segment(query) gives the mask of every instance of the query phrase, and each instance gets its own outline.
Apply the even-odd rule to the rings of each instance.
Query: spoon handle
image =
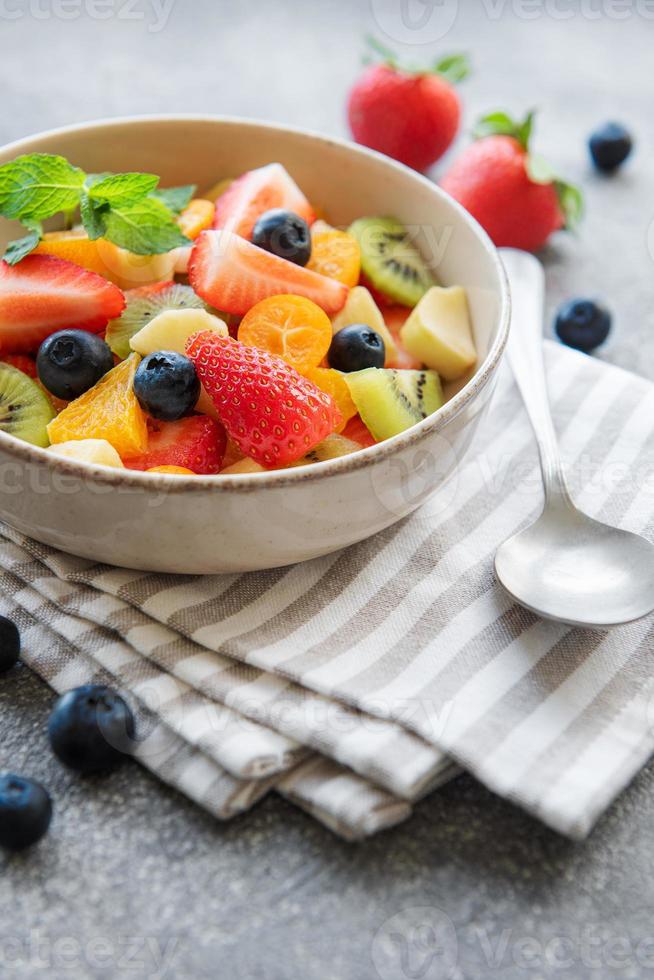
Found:
[[[544,298],[544,273],[541,263],[530,254],[516,249],[502,248],[500,252],[509,280],[512,304],[511,328],[507,351],[511,366],[537,440],[546,499],[547,504],[562,503],[568,505],[572,504],[566,482],[556,434],[552,420],[547,390],[543,354],[542,326]]]

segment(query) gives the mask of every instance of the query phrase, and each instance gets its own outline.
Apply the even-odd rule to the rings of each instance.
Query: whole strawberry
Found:
[[[469,72],[467,60],[462,54],[443,59],[430,68],[422,69],[401,66],[393,54],[373,39],[368,42],[384,59],[383,63],[369,66],[351,89],[348,105],[348,116],[352,135],[358,143],[381,152],[419,171],[425,170],[440,158],[451,144],[459,129],[461,110],[459,98],[452,84],[463,79]]]
[[[545,161],[528,150],[533,123],[532,112],[520,124],[501,111],[481,118],[475,130],[477,141],[469,146],[454,163],[441,182],[442,188],[464,206],[486,231],[496,245],[535,251],[541,248],[555,231],[574,227],[581,215],[583,205],[580,190],[557,178]]]
[[[204,331],[190,338],[186,346],[186,354],[194,362],[198,376],[214,403],[217,413],[229,436],[242,452],[267,469],[287,466],[297,461],[335,430],[343,419],[332,398],[277,356],[209,331]]]

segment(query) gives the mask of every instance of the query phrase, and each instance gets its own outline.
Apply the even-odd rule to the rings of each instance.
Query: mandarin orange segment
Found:
[[[67,406],[48,426],[48,434],[52,444],[83,439],[104,439],[112,445],[121,457],[128,458],[142,454],[147,449],[148,437],[146,417],[139,404],[133,389],[134,376],[140,360],[138,354],[133,354],[107,374],[92,388]]]
[[[179,475],[191,475],[193,476],[198,475],[194,471],[184,467],[172,465],[163,465],[161,466],[149,468],[146,472],[153,473]]]
[[[342,422],[335,430],[336,434],[342,432],[350,419],[357,415],[358,410],[350,394],[349,388],[343,377],[342,373],[333,369],[321,367],[315,367],[304,372],[305,376],[323,391],[330,395],[336,404],[343,418]]]
[[[103,276],[114,283],[118,280],[103,259],[101,252],[100,240],[92,241],[88,237],[85,231],[58,231],[44,234],[41,241],[34,251],[38,254],[48,254],[66,260]]]
[[[316,366],[324,359],[332,340],[332,328],[330,319],[324,311],[309,299],[291,294],[281,294],[264,299],[251,308],[242,320],[238,329],[238,340],[246,345],[264,350],[279,356],[302,374]]]
[[[212,227],[215,213],[215,205],[212,201],[200,198],[192,200],[180,215],[177,220],[177,224],[184,235],[191,239],[197,238],[202,231]]]
[[[352,288],[358,284],[360,276],[361,262],[361,253],[358,241],[349,233],[332,228],[322,223],[312,234],[312,252],[307,268],[320,274],[339,281]]]

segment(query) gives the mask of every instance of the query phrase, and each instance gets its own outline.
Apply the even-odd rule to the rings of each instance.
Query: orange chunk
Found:
[[[34,251],[38,254],[47,254],[64,259],[103,276],[113,282],[117,282],[117,278],[102,257],[102,247],[104,243],[101,239],[93,241],[88,238],[85,231],[61,231],[45,233],[41,241]]]
[[[164,465],[150,468],[145,472],[152,473],[185,475],[189,475],[196,476],[195,472],[187,468],[173,465]]]
[[[321,363],[329,348],[332,340],[332,328],[330,319],[322,309],[309,299],[291,294],[282,294],[267,298],[254,305],[241,321],[238,330],[238,340],[248,346],[256,347],[281,357],[302,374]]]
[[[177,220],[177,224],[184,235],[191,239],[197,238],[201,232],[212,227],[215,213],[215,205],[212,201],[200,198],[192,200],[180,215]]]
[[[133,353],[128,359],[120,363],[92,388],[67,406],[48,426],[48,434],[52,444],[85,439],[104,439],[111,444],[121,457],[131,457],[142,454],[147,449],[148,437],[146,417],[134,393],[132,382],[141,357]]]
[[[359,281],[361,265],[361,255],[359,243],[353,236],[346,232],[335,229],[322,223],[312,233],[312,252],[311,257],[306,267],[313,271],[343,283],[351,288],[357,285]]]
[[[358,410],[350,394],[349,388],[343,377],[342,373],[331,368],[315,367],[304,372],[305,376],[321,389],[332,397],[338,408],[343,418],[342,423],[335,429],[335,433],[341,433],[350,419],[357,415]]]

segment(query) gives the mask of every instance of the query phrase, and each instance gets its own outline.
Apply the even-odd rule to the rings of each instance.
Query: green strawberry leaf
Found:
[[[8,163],[0,166],[0,214],[6,218],[39,221],[63,210],[67,211],[76,207],[79,201],[85,177],[82,170],[71,165],[64,157],[50,154],[30,154],[20,156]]]
[[[150,193],[150,197],[157,199],[161,202],[172,212],[177,215],[181,213],[187,206],[196,193],[197,185],[184,185],[184,186],[165,188],[158,188]]]
[[[381,59],[381,63],[393,69],[407,73],[417,75],[436,74],[453,84],[463,80],[470,74],[470,63],[467,55],[459,53],[445,56],[430,66],[426,67],[413,64],[403,64],[396,54],[389,48],[372,35],[366,36],[366,43],[372,52],[363,60],[368,64],[374,62],[374,55]]]
[[[584,208],[583,194],[579,188],[559,179],[555,179],[554,184],[558,197],[560,206],[565,218],[565,229],[572,231],[576,230],[583,216]]]
[[[365,39],[366,43],[373,53],[381,57],[383,63],[388,65],[389,67],[396,68],[400,67],[396,54],[390,49],[384,45],[376,38],[372,35],[367,35]],[[366,59],[369,64],[373,59],[369,54]]]
[[[157,186],[159,179],[156,175],[141,173],[123,173],[106,176],[96,175],[100,179],[91,181],[90,187],[87,181],[88,195],[92,200],[103,201],[115,206],[131,204],[149,195]]]
[[[476,140],[495,135],[506,135],[515,138],[527,152],[528,150],[536,111],[530,111],[522,121],[516,121],[507,113],[501,110],[493,112],[482,117],[477,122],[473,130],[473,135]]]
[[[29,231],[23,238],[10,242],[7,247],[4,254],[4,260],[10,265],[15,265],[33,251],[38,245],[42,235],[42,228],[40,222],[26,222]]]
[[[556,176],[555,172],[547,160],[539,154],[533,153],[529,153],[526,158],[525,163],[526,171],[529,178],[532,182],[542,184],[550,184],[556,180]]]
[[[102,215],[105,227],[104,236],[115,244],[136,254],[147,255],[164,253],[178,247],[190,244],[190,240],[181,233],[168,208],[162,202],[150,197],[132,204],[111,208]]]
[[[455,84],[463,80],[468,77],[471,71],[471,66],[470,61],[467,55],[463,53],[459,53],[444,57],[434,64],[432,71],[451,83]]]

